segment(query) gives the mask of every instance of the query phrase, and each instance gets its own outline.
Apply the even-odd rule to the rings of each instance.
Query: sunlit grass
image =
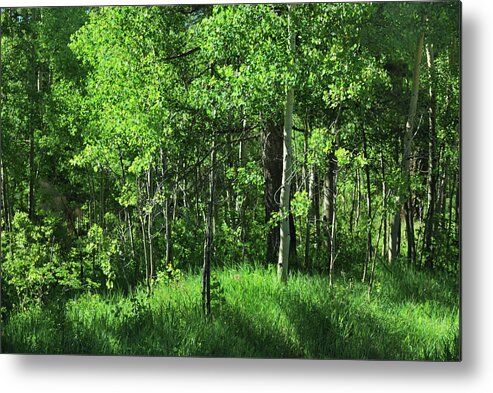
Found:
[[[4,336],[4,351],[11,352],[187,356],[367,359],[450,360],[459,359],[459,326],[458,291],[450,280],[440,283],[441,278],[405,269],[395,269],[393,274],[380,270],[371,297],[367,296],[367,286],[357,281],[349,282],[340,277],[331,289],[325,276],[292,275],[287,285],[278,284],[275,271],[246,266],[219,270],[213,276],[213,316],[207,320],[202,315],[200,292],[200,276],[191,274],[172,284],[156,286],[149,297],[144,286],[127,295],[114,291],[104,295],[94,294],[82,294],[66,301],[35,307],[11,315],[5,323]]]

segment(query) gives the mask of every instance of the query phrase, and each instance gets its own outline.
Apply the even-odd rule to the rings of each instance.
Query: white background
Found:
[[[463,174],[462,178],[463,196],[462,204],[463,232],[462,244],[463,256],[463,362],[455,363],[338,361],[213,359],[44,356],[0,355],[0,391],[69,392],[90,393],[100,391],[112,392],[193,391],[202,393],[227,391],[240,392],[310,392],[314,391],[373,392],[475,392],[493,391],[493,369],[491,360],[493,335],[492,316],[492,299],[493,263],[488,256],[493,250],[493,240],[490,228],[493,223],[490,204],[493,176],[491,163],[493,158],[491,122],[493,113],[492,87],[493,16],[490,0],[463,0],[463,94],[462,98]],[[1,0],[1,6],[117,4],[156,4],[160,1],[108,1],[86,0],[63,2],[59,0],[43,1]]]

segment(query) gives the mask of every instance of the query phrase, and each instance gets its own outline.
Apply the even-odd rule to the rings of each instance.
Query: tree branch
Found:
[[[185,52],[180,54],[174,55],[164,58],[164,61],[169,61],[185,57],[190,55],[200,50],[200,47],[196,47],[194,48],[189,50]]]

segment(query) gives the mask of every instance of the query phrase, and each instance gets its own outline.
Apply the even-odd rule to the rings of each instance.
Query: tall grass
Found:
[[[218,270],[213,276],[213,315],[207,321],[202,314],[200,292],[200,275],[188,274],[178,282],[157,286],[148,297],[144,287],[126,295],[115,291],[105,294],[84,294],[65,301],[39,306],[11,314],[4,324],[4,348],[6,352],[136,355],[290,358],[349,359],[459,360],[459,329],[458,288],[451,278],[430,275],[401,268],[391,271],[378,271],[376,283],[372,295],[368,298],[366,285],[340,276],[331,289],[325,276],[292,275],[287,285],[279,284],[274,271],[245,266]]]

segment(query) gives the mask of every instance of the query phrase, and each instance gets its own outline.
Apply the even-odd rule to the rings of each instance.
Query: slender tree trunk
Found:
[[[368,292],[368,296],[370,296],[373,287],[375,271],[377,257],[375,252],[375,254],[373,257],[369,282]],[[376,246],[375,250],[378,251],[380,239],[381,237],[382,227],[385,220],[384,216],[382,219],[380,223],[378,234]],[[385,249],[385,246],[382,248]]]
[[[280,195],[280,212],[281,216],[280,229],[280,235],[278,261],[278,273],[279,279],[283,282],[287,281],[289,265],[288,267],[291,235],[290,228],[290,220],[289,205],[292,170],[292,156],[291,143],[292,121],[293,95],[293,89],[289,89],[286,106],[286,115],[284,131],[284,149],[283,170],[282,183]]]
[[[400,238],[401,234],[400,227],[401,210],[400,199],[400,186],[398,186],[395,191],[394,197],[396,198],[396,208],[390,222],[390,230],[388,259],[388,263],[391,264],[400,254]],[[397,137],[399,143],[395,143],[395,152],[394,150],[395,161],[394,163],[397,167],[400,163],[400,155],[401,145],[402,145],[400,136]],[[400,131],[397,129],[396,134]]]
[[[361,197],[361,184],[360,173],[359,168],[356,169],[357,187],[357,194],[356,213],[355,226],[357,229],[359,222],[360,215]]]
[[[248,202],[240,196],[236,195],[235,207],[236,217],[236,226],[240,226],[240,242],[244,242],[246,238],[246,234],[245,215],[245,207],[248,206]],[[246,141],[240,141],[238,149],[238,166],[243,167],[245,160]],[[243,135],[246,131],[246,121],[244,118],[243,123]]]
[[[373,218],[372,207],[371,189],[370,170],[368,162],[365,166],[367,203],[367,209],[368,213],[367,222],[367,258],[365,262],[362,280],[364,282],[366,279],[367,269],[371,262],[373,258],[372,235]],[[368,154],[366,133],[363,127],[362,133],[363,137],[363,141],[364,155],[365,161],[368,161]]]
[[[405,206],[406,229],[406,233],[408,241],[408,251],[407,249],[408,259],[413,267],[415,266],[416,260],[415,239],[414,228],[414,216],[413,212],[414,210],[412,198],[409,198],[404,206]],[[410,195],[411,191],[409,187]]]
[[[280,243],[278,261],[278,276],[281,282],[287,282],[289,268],[290,234],[289,215],[290,195],[292,172],[292,133],[293,119],[294,97],[294,87],[292,86],[287,89],[284,121],[283,140],[283,168],[280,201],[281,222],[280,227]],[[293,5],[289,5],[288,18],[288,31],[290,39],[290,51],[292,56],[294,56],[295,46],[295,33],[292,25],[291,14]]]
[[[10,231],[11,229],[11,211],[9,199],[8,188],[8,177],[6,174],[5,168],[3,167],[1,168],[0,169],[4,172],[2,173],[3,187],[2,193],[3,201],[3,212],[4,216],[3,217],[6,231]]]
[[[452,230],[453,218],[453,211],[455,207],[454,206],[453,199],[454,201],[454,195],[456,195],[456,193],[455,189],[457,185],[457,179],[455,171],[454,174],[450,182],[449,189],[449,203],[448,226],[448,231],[450,234]],[[450,240],[450,236],[448,239]]]
[[[34,190],[35,186],[34,187],[35,179],[35,169],[34,156],[35,152],[34,143],[34,129],[32,124],[30,124],[30,128],[29,145],[30,146],[29,153],[29,218],[32,222],[34,220],[35,206]]]
[[[442,202],[443,209],[442,220],[442,227],[445,232],[447,229],[447,214],[449,210],[450,201],[448,197],[450,196],[450,181],[452,174],[451,175],[452,170],[450,168],[448,164],[447,165],[447,175],[444,180],[444,191],[442,194],[443,201]]]
[[[389,263],[392,263],[397,257],[399,253],[400,233],[400,221],[401,209],[395,212],[393,218],[391,226],[390,241],[389,259]]]
[[[398,222],[398,227],[397,246],[397,255],[401,255],[402,234],[402,224],[404,212],[403,209],[402,209],[400,213],[401,214],[400,218]]]
[[[295,220],[291,210],[291,204],[292,196],[296,193],[297,185],[296,181],[293,182],[294,173],[293,172],[292,177],[290,193],[290,198],[288,212],[289,210],[289,234],[290,238],[289,247],[289,260],[288,264],[290,269],[294,270],[298,269],[297,244],[296,227]]]
[[[354,184],[352,192],[351,202],[351,206],[349,220],[349,231],[350,235],[352,235],[354,223],[353,221],[354,219],[356,207],[356,203],[357,183],[357,174],[356,172],[355,177]]]
[[[130,248],[132,259],[136,267],[138,264],[135,248],[133,236],[133,231],[131,215],[128,209],[129,208],[125,208],[125,213],[124,211],[125,216],[125,220],[127,227],[128,232],[129,234]],[[137,278],[136,276],[135,279]]]
[[[387,245],[387,236],[388,232],[387,223],[387,190],[386,185],[385,166],[383,152],[381,155],[381,162],[382,184],[382,197],[383,203],[382,201],[383,231],[382,256],[382,258],[385,258],[386,251]]]
[[[32,222],[34,220],[35,210],[35,183],[36,179],[35,156],[35,124],[34,124],[38,117],[37,114],[37,99],[33,99],[31,103],[32,107],[32,111],[31,116],[29,122],[29,218]],[[39,82],[40,75],[39,71],[35,71],[35,97],[38,98],[40,95],[40,80]]]
[[[331,152],[327,157],[327,163],[328,161],[327,169],[325,173],[324,184],[323,218],[327,239],[327,251],[329,258],[329,273],[330,271],[330,267],[333,263],[334,249],[333,227],[335,224],[335,211],[336,189],[336,177],[337,165],[334,152]]]
[[[310,242],[311,240],[311,228],[314,222],[315,213],[315,209],[317,209],[317,206],[315,206],[314,196],[315,178],[315,170],[314,165],[310,165],[308,172],[308,194],[311,205],[306,222],[305,245],[304,267],[308,271],[312,270],[311,269]],[[314,242],[315,243],[319,240],[315,238]]]
[[[165,180],[166,162],[163,149],[161,147],[160,151],[161,165],[161,185],[162,193],[165,194],[164,199],[164,205],[162,211],[163,216],[165,224],[165,239],[166,249],[165,256],[166,264],[170,264],[172,261],[173,248],[171,234],[171,228],[172,212],[171,205],[173,202],[173,197],[167,194],[165,188],[164,189]],[[176,195],[176,185],[174,194]]]
[[[408,254],[411,264],[415,264],[414,224],[411,183],[410,180],[411,170],[410,165],[413,152],[413,134],[415,126],[415,120],[418,98],[419,88],[420,70],[424,41],[424,31],[419,34],[416,46],[414,61],[414,66],[412,84],[412,91],[408,116],[406,124],[404,136],[403,151],[401,166],[401,171],[403,183],[403,187],[398,195],[398,206],[404,206],[407,226],[408,246]],[[397,254],[394,245],[398,243],[396,237],[397,231],[393,230],[392,237],[391,258],[394,259]],[[397,227],[397,220],[401,221],[397,213],[394,217],[393,229]]]
[[[297,245],[296,226],[293,214],[292,214],[290,210],[289,217],[289,231],[290,235],[289,252],[289,260],[288,264],[292,270],[298,268]]]
[[[153,201],[152,203],[153,195],[153,187],[152,168],[150,164],[147,174],[147,197],[149,205],[146,213],[147,219],[147,236],[149,255],[148,254],[149,266],[149,277],[151,281],[154,277],[154,266],[153,253],[154,255],[153,246],[153,236],[152,232],[153,226]]]
[[[332,151],[327,157],[327,168],[325,173],[324,182],[324,189],[323,212],[323,219],[325,227],[325,231],[327,236],[327,251],[330,256],[332,245],[331,236],[330,238],[332,224],[334,205],[333,206],[334,197],[333,199],[334,192],[335,156]]]
[[[165,254],[166,261],[167,265],[168,264],[172,263],[173,259],[173,244],[171,235],[172,227],[171,229],[172,212],[171,205],[173,200],[172,197],[167,197],[165,201],[165,208],[164,212],[165,226],[166,250],[166,256]]]
[[[334,152],[339,144],[338,130],[334,135],[335,141],[335,145],[333,150],[327,155],[327,169],[325,173],[324,184],[324,196],[323,217],[325,229],[327,236],[328,267],[329,269],[329,282],[332,286],[332,274],[336,256],[335,251],[335,242],[336,232],[335,228],[336,224],[336,209],[337,187],[337,160]]]
[[[200,202],[199,198],[200,192],[199,184],[200,174],[200,169],[198,165],[195,172],[195,180],[194,184],[195,188],[195,208],[196,218],[195,216],[196,222],[196,224],[197,228],[200,224],[201,220],[201,210],[199,206],[199,202]]]
[[[401,190],[397,188],[396,192],[397,202],[397,207],[393,217],[392,218],[392,222],[390,226],[390,236],[389,259],[389,265],[400,255],[401,251],[401,223],[402,207],[400,204],[400,196]],[[399,135],[399,143],[395,147],[395,164],[399,166],[400,162],[399,156],[402,146],[402,141]]]
[[[435,211],[436,198],[437,170],[436,139],[436,108],[435,85],[434,56],[432,46],[428,45],[426,48],[427,61],[430,81],[429,94],[430,105],[428,111],[429,118],[428,149],[428,184],[427,207],[427,212],[425,229],[423,253],[425,258],[425,265],[427,269],[433,270],[433,255],[432,244],[434,233]]]
[[[304,143],[303,148],[304,161],[303,159],[303,172],[304,188],[311,202],[312,198],[310,183],[311,179],[312,166],[308,169],[308,128],[305,121]],[[305,233],[304,255],[303,266],[307,270],[310,264],[309,260],[310,256],[310,231],[312,207],[308,213],[306,218]]]
[[[139,272],[138,271],[135,247],[134,245],[133,232],[131,217],[131,215],[129,212],[129,207],[125,205],[124,210],[124,218],[127,229],[129,234],[130,248],[132,260],[136,266],[135,273]],[[122,188],[126,183],[127,177],[125,168],[123,160],[123,156],[120,152],[120,164],[122,175],[121,173],[121,178]],[[136,273],[134,279],[138,280],[137,279],[137,275]],[[91,190],[91,196],[93,193]],[[89,207],[91,204],[89,202]]]
[[[93,176],[94,171],[90,171],[88,175],[88,181],[90,197],[89,206],[89,210],[88,214],[89,218],[89,228],[92,227],[93,223],[96,222],[96,201]]]
[[[331,218],[330,235],[329,233],[330,243],[329,266],[329,285],[332,286],[333,282],[333,272],[335,264],[336,254],[336,228],[337,222],[336,218],[337,206],[337,171],[338,171],[336,159],[334,155],[333,161],[332,188],[332,196],[331,201],[332,205],[331,212],[332,213]]]
[[[412,265],[415,265],[416,257],[414,227],[414,214],[411,184],[411,170],[410,165],[413,149],[413,134],[415,127],[415,121],[419,90],[420,70],[424,41],[424,31],[419,36],[416,46],[415,61],[413,73],[413,89],[409,112],[408,120],[406,124],[406,131],[404,135],[404,148],[403,161],[404,183],[408,189],[407,201],[404,200],[404,207],[407,203],[406,216],[408,244],[408,257]]]
[[[445,186],[447,175],[448,169],[446,163],[445,166],[442,170],[440,174],[440,179],[438,187],[437,198],[435,210],[437,219],[436,223],[438,231],[443,229],[443,222],[445,211],[444,201],[445,191]]]
[[[182,184],[180,188],[179,176],[177,175],[175,183],[176,184],[175,191],[173,194],[173,209],[172,220],[174,221],[177,216],[176,216],[178,208],[178,203],[180,191],[182,195],[183,205],[186,210],[193,208],[193,199],[189,198],[187,190],[188,190],[188,184],[185,177]],[[186,167],[184,163],[183,167],[184,171]],[[188,218],[188,211],[187,216]]]
[[[227,134],[225,137],[227,141],[225,148],[226,165],[220,166],[220,170],[217,171],[217,175],[219,179],[224,179],[224,185],[222,188],[225,195],[224,214],[224,220],[228,227],[231,228],[236,229],[238,225],[238,218],[236,210],[236,193],[233,186],[233,181],[227,180],[227,168],[234,168],[236,174],[238,173],[237,168],[238,168],[237,163],[233,155],[233,143],[231,134]],[[216,212],[220,211],[216,208]]]
[[[139,215],[140,222],[141,226],[142,244],[143,248],[145,265],[145,274],[148,293],[150,293],[151,289],[149,269],[148,255],[147,248],[146,232],[145,228],[146,224],[146,214],[143,210]]]
[[[153,243],[152,228],[153,224],[152,213],[150,212],[148,213],[147,214],[147,235],[149,251],[149,277],[151,281],[154,277],[154,271],[153,250]]]
[[[203,271],[202,274],[202,307],[204,315],[210,316],[211,312],[211,297],[210,286],[211,264],[213,251],[214,223],[213,216],[214,218],[214,202],[215,180],[216,152],[215,139],[215,134],[213,136],[211,151],[211,168],[209,178],[209,197],[207,210],[205,234],[204,249]]]
[[[100,193],[99,197],[100,201],[98,202],[100,203],[99,210],[99,226],[103,228],[104,226],[104,171],[102,167],[100,165],[100,171],[101,169],[100,176]]]
[[[315,227],[315,236],[312,242],[313,248],[313,255],[310,261],[312,269],[316,269],[319,263],[315,263],[318,259],[320,252],[321,244],[323,244],[321,229],[320,206],[320,193],[322,188],[320,182],[316,166],[314,165],[312,169],[312,177],[313,181],[312,188],[312,197],[310,198],[312,202],[312,215],[313,223]]]
[[[32,59],[31,59],[33,68],[31,72],[32,77],[31,82],[32,84],[30,88],[31,92],[30,102],[31,110],[29,121],[29,219],[33,222],[35,214],[35,183],[36,179],[35,156],[35,128],[40,125],[37,123],[41,120],[39,114],[40,103],[39,102],[41,95],[40,73],[38,67],[38,62],[36,50],[37,40],[37,35],[34,28],[31,38],[32,40]],[[31,16],[33,25],[38,19],[38,10],[34,9],[33,8]]]
[[[316,236],[315,245],[317,247],[317,251],[319,251],[321,242],[321,236],[320,221],[321,223],[320,216],[320,182],[318,172],[316,167],[314,167],[314,187],[313,194],[314,192],[313,200],[314,210],[315,232]]]

